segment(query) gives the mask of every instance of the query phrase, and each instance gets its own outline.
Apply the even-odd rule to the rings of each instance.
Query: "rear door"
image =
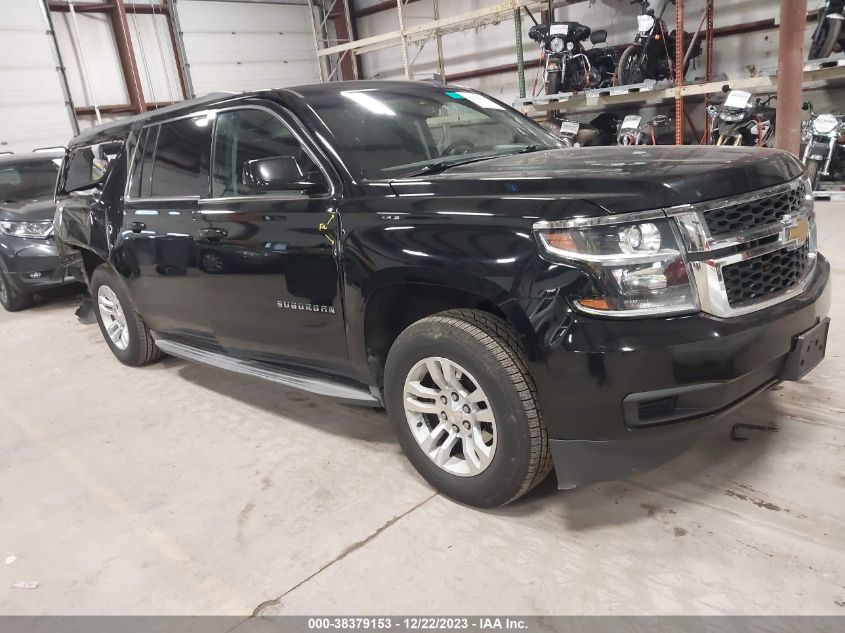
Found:
[[[205,303],[194,238],[195,225],[193,213],[197,208],[200,197],[207,194],[209,183],[209,165],[211,134],[210,118],[204,113],[152,125],[141,130],[133,157],[124,210],[121,256],[126,269],[132,271],[128,281],[132,297],[151,329],[164,333],[206,338],[211,334],[211,325]]]
[[[296,361],[298,365],[313,364],[324,370],[348,364],[338,267],[335,175],[292,117],[281,108],[247,106],[217,111],[213,144],[211,197],[200,202],[197,241],[200,268],[204,276],[207,301],[216,339],[232,354],[273,362]],[[309,190],[256,188],[245,177],[245,168],[251,161],[290,156],[299,165],[303,178],[317,184]]]

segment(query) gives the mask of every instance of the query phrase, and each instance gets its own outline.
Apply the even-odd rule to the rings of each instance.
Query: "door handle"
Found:
[[[139,233],[143,231],[147,228],[145,223],[136,221],[129,224],[129,229],[134,233]]]
[[[210,241],[217,241],[228,237],[228,233],[225,229],[211,228],[208,228],[199,230],[198,234],[200,238],[206,239]]]

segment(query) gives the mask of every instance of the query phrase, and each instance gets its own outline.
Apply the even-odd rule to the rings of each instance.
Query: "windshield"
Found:
[[[561,148],[559,141],[532,121],[483,95],[469,90],[421,89],[416,86],[413,90],[389,89],[344,90],[339,93],[322,93],[309,96],[308,103],[333,134],[336,149],[355,177],[372,180],[397,178],[425,171],[426,166],[447,167],[454,164],[524,151]]]
[[[48,199],[53,197],[59,167],[57,163],[50,159],[31,161],[7,164],[0,164],[0,203],[14,203]]]

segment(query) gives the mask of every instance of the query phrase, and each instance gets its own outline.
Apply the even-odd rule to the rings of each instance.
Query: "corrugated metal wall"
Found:
[[[0,151],[25,152],[34,148],[62,143],[72,136],[72,129],[52,51],[50,38],[38,2],[34,0],[0,0],[0,85]]]
[[[178,0],[176,5],[194,92],[199,95],[220,90],[250,90],[319,82],[319,73],[316,59],[316,48],[307,7],[303,4],[221,2],[210,0]]]
[[[319,81],[316,51],[305,0],[269,0],[265,2],[221,0],[177,0],[175,6],[184,42],[190,78],[196,95],[222,90],[235,91],[286,86]],[[37,146],[64,144],[74,135],[39,0],[0,0],[0,151],[26,152]],[[127,104],[129,100],[109,19],[104,14],[76,12],[76,26],[68,12],[52,12],[52,19],[66,71],[70,94],[75,106],[86,107]],[[145,101],[163,103],[184,99],[179,79],[177,58],[171,40],[167,16],[162,13],[134,15],[130,10],[127,19]],[[94,114],[77,116],[81,129],[97,124]],[[163,5],[163,0],[126,0],[127,4]],[[122,115],[102,114],[103,123]],[[83,79],[83,56],[87,69],[87,82]]]

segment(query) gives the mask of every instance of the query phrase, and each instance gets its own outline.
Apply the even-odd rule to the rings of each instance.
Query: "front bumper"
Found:
[[[20,292],[31,293],[54,288],[74,280],[69,276],[67,267],[59,256],[55,242],[51,239],[22,238],[0,234],[0,266],[13,287]]]
[[[571,488],[595,481],[618,479],[656,467],[689,448],[709,423],[777,383],[796,337],[826,318],[830,306],[829,263],[820,255],[816,271],[805,293],[767,309],[726,320],[702,314],[671,318],[622,321],[584,317],[561,304],[557,327],[545,327],[545,358],[531,367],[547,427],[560,488]]]

